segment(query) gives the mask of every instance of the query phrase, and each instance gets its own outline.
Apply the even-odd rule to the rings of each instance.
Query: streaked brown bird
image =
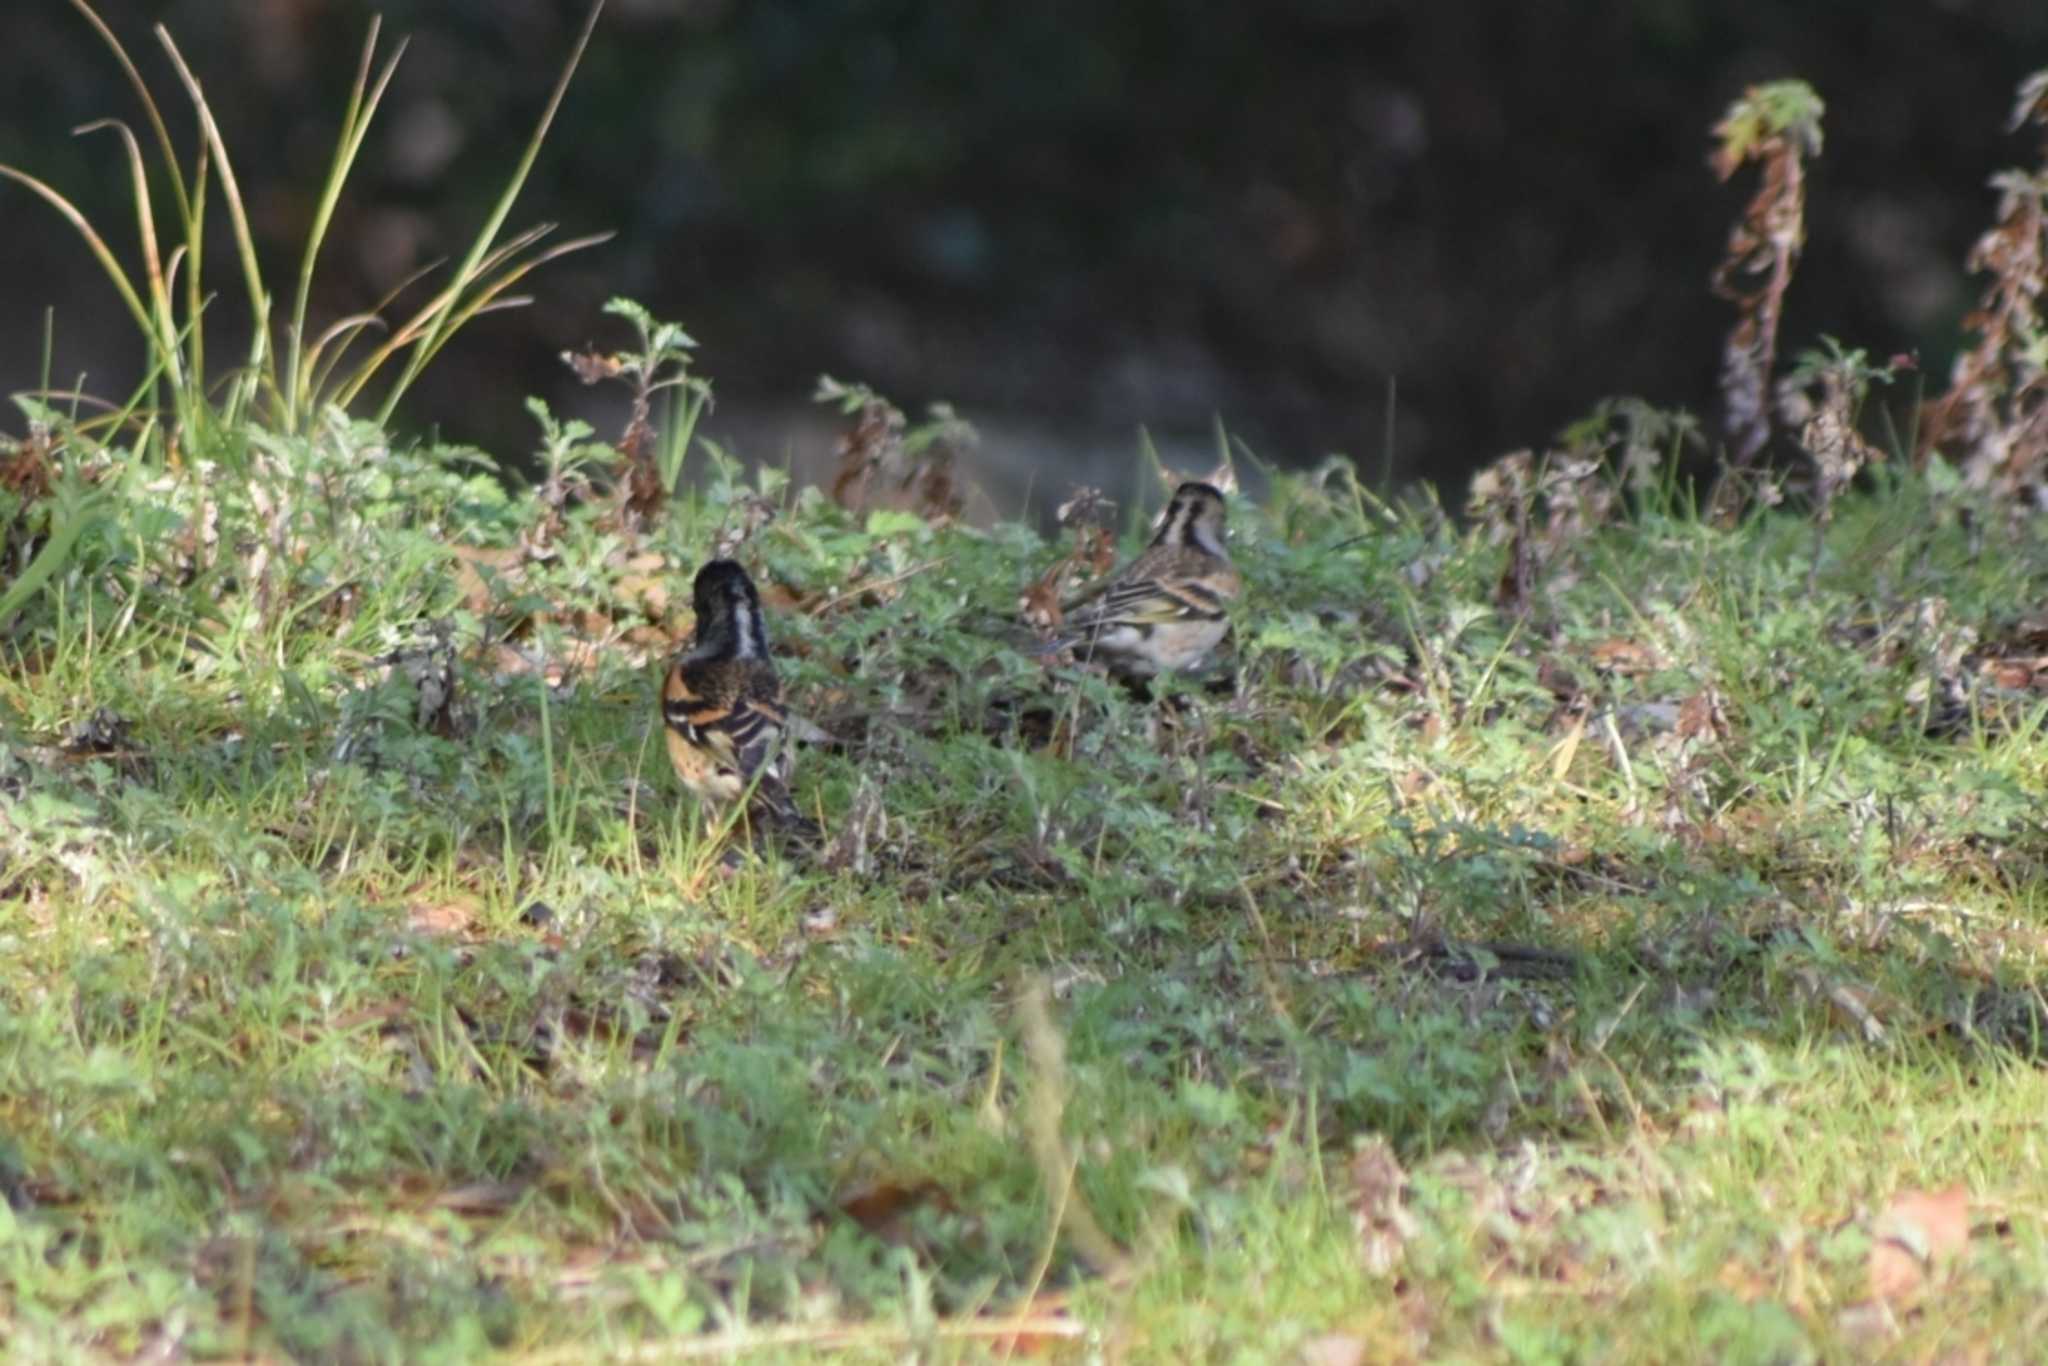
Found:
[[[1227,605],[1241,593],[1242,581],[1224,546],[1225,506],[1223,494],[1210,484],[1192,481],[1180,484],[1150,545],[1093,597],[1069,609],[1054,648],[1071,649],[1078,658],[1100,661],[1123,680],[1143,681],[1165,671],[1187,671],[1203,661],[1228,632]]]
[[[753,790],[752,812],[769,815],[776,824],[797,833],[816,834],[816,827],[798,811],[787,790],[790,757],[785,738],[789,723],[755,585],[739,563],[722,558],[705,563],[694,579],[693,594],[696,624],[691,643],[672,661],[663,688],[661,706],[669,756],[680,780],[715,814]]]

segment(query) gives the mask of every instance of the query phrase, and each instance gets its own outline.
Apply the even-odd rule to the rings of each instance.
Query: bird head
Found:
[[[1225,517],[1224,495],[1208,483],[1189,481],[1180,485],[1174,494],[1152,543],[1156,546],[1189,546],[1218,557],[1228,558],[1224,545]]]
[[[697,619],[697,638],[700,644],[716,643],[728,646],[737,658],[766,657],[767,645],[758,594],[751,579],[741,564],[725,558],[707,562],[698,572],[693,583],[693,604]]]

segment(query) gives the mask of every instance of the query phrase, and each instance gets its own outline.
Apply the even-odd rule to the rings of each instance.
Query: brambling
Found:
[[[768,644],[759,596],[745,569],[730,559],[706,562],[693,580],[696,627],[690,644],[672,661],[663,687],[661,705],[668,752],[679,779],[704,803],[715,810],[741,799],[752,785],[758,808],[797,832],[815,832],[816,827],[797,810],[786,788],[790,757],[784,741],[790,722],[782,702],[781,685]]]
[[[1223,495],[1211,484],[1191,481],[1180,484],[1150,545],[1091,599],[1069,609],[1053,649],[1072,649],[1078,658],[1098,660],[1125,681],[1141,682],[1165,671],[1185,671],[1200,663],[1223,639],[1229,628],[1226,605],[1240,595],[1241,579],[1224,546],[1225,508]]]

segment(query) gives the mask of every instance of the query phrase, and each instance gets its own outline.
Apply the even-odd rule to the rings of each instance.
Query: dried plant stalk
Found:
[[[1731,468],[1743,470],[1754,461],[1770,437],[1769,391],[1785,297],[1804,239],[1804,160],[1820,153],[1822,101],[1804,82],[1787,81],[1749,88],[1713,131],[1719,144],[1709,161],[1719,179],[1727,181],[1746,163],[1759,163],[1762,178],[1740,221],[1731,229],[1726,254],[1711,276],[1714,292],[1736,304],[1739,316],[1724,345],[1721,378]]]
[[[2030,123],[2045,130],[2041,169],[2031,173],[2010,169],[1991,179],[2000,196],[1996,222],[1974,245],[1966,261],[1969,270],[1991,276],[1978,308],[1965,318],[1965,328],[1976,335],[1976,344],[1956,358],[1947,390],[1923,408],[1915,459],[1923,465],[1938,451],[1961,462],[1967,483],[2017,498],[2048,485],[2048,335],[2040,311],[2040,298],[2048,282],[2048,69],[2022,83],[2011,123],[2014,132]]]

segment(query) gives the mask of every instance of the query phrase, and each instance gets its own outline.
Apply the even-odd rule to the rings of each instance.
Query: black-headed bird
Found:
[[[1126,681],[1141,682],[1165,671],[1186,671],[1201,663],[1228,633],[1227,607],[1241,592],[1241,579],[1224,546],[1225,507],[1223,494],[1210,484],[1190,481],[1179,486],[1150,545],[1093,597],[1068,610],[1052,649],[1071,649],[1077,658],[1097,660]]]
[[[797,833],[815,833],[816,827],[797,810],[786,787],[790,760],[785,734],[789,727],[780,681],[770,650],[758,594],[745,569],[730,559],[706,562],[694,579],[693,595],[696,623],[692,641],[671,663],[662,691],[661,706],[669,756],[681,782],[713,811],[729,806],[753,788],[755,808]]]

